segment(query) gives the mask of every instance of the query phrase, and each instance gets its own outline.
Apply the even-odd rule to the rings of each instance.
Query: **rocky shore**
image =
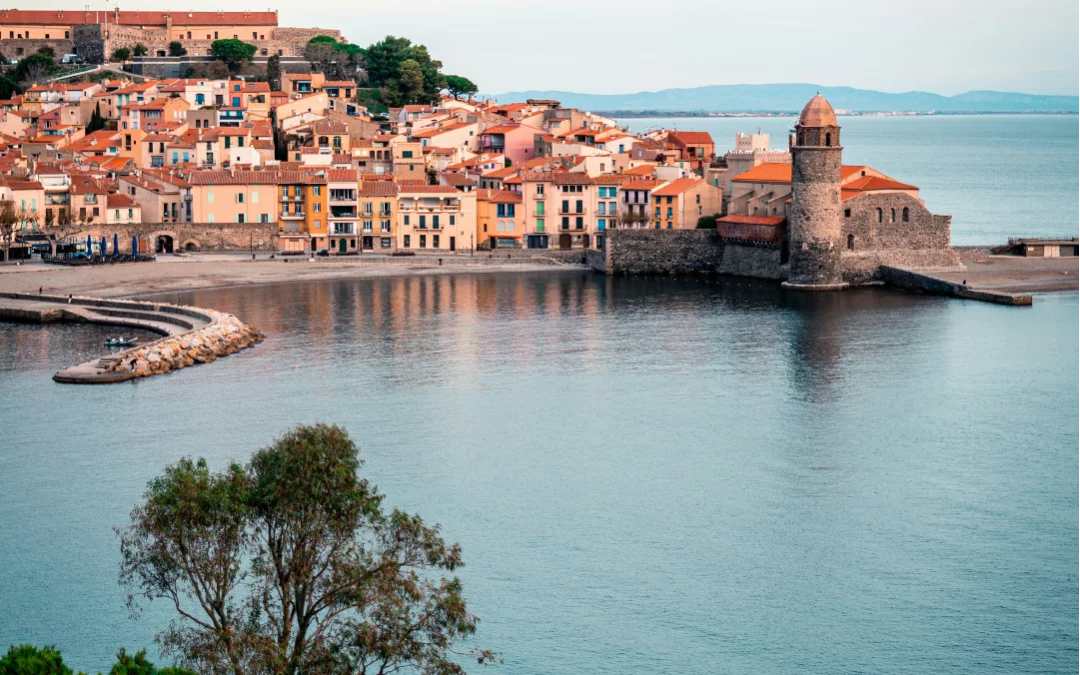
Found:
[[[105,372],[115,373],[129,371],[136,377],[142,377],[169,372],[202,363],[211,363],[220,357],[229,355],[256,345],[264,339],[263,334],[257,329],[247,326],[231,315],[211,310],[201,310],[215,320],[209,325],[178,336],[164,338],[153,343],[126,351],[105,368]]]

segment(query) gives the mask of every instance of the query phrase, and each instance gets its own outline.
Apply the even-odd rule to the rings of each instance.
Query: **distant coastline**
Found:
[[[595,114],[607,117],[627,119],[644,118],[782,118],[797,117],[798,111],[739,112],[717,111],[677,111],[595,110]],[[1078,115],[1077,111],[1005,111],[936,112],[892,111],[890,112],[838,112],[839,117],[914,117],[971,116],[1048,115],[1059,116]]]

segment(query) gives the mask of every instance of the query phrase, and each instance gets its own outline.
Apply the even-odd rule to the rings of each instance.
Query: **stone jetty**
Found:
[[[158,340],[76,365],[58,372],[52,377],[57,383],[100,384],[120,382],[173,371],[201,363],[206,363],[251,347],[262,341],[262,333],[229,314],[213,310],[156,302],[6,293],[0,295],[0,320],[41,323],[64,322],[85,322],[148,330],[165,336]]]

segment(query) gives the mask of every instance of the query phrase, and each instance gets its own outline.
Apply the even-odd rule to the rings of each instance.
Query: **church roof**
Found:
[[[799,117],[799,126],[808,127],[823,127],[830,126],[834,127],[838,126],[835,114],[831,105],[825,98],[818,93],[805,105]]]

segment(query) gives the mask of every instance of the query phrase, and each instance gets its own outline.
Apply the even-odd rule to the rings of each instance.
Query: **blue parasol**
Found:
[[[133,258],[138,256],[138,248],[137,235],[132,235],[132,256]]]
[[[93,243],[91,235],[87,235],[87,255],[88,257],[92,256],[92,247]]]
[[[114,232],[113,245],[113,255],[115,256],[119,254],[118,234]]]
[[[102,260],[104,260],[106,256],[107,240],[106,236],[103,234],[101,238],[101,248],[100,252]]]

